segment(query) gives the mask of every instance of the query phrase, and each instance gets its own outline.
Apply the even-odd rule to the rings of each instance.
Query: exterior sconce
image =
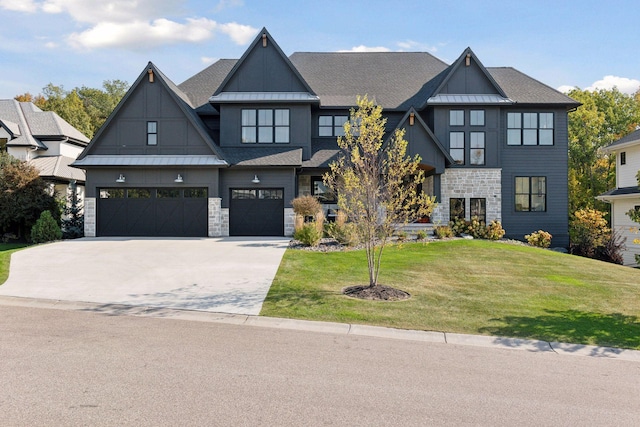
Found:
[[[265,33],[263,33],[262,36],[262,46],[265,47],[267,46],[267,37]]]
[[[470,64],[471,54],[467,54],[465,60],[465,64],[466,66],[470,66]]]
[[[126,180],[124,175],[122,174],[121,173],[117,179],[116,178],[116,183],[124,183],[125,181]]]
[[[409,125],[412,126],[414,125],[415,115],[412,111],[409,116]]]
[[[182,183],[184,182],[182,177],[181,174],[178,174],[176,179],[173,181],[176,183]]]
[[[259,184],[261,182],[257,175],[258,174],[254,175],[254,177],[251,182],[255,184]]]
[[[152,83],[154,82],[154,74],[153,69],[149,68],[148,70],[148,74],[149,82]]]

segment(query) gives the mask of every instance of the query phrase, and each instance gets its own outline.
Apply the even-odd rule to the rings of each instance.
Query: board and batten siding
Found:
[[[541,108],[531,108],[529,109],[506,109],[502,111],[503,130],[500,136],[502,149],[500,155],[500,162],[502,166],[502,221],[507,237],[523,240],[525,235],[541,229],[552,234],[552,246],[560,246],[565,247],[569,246],[568,223],[568,139],[567,116],[565,109],[552,110]],[[506,139],[506,128],[507,112],[554,112],[554,146],[508,146]],[[546,176],[546,212],[515,212],[515,178],[521,176]]]

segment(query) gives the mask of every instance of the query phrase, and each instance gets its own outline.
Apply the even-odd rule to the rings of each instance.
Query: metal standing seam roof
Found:
[[[232,103],[236,102],[240,103],[245,102],[318,102],[320,101],[319,97],[307,92],[224,92],[213,96],[208,100],[213,103]]]
[[[83,158],[74,162],[71,166],[79,168],[107,166],[225,166],[229,164],[215,155],[88,155]]]
[[[515,102],[509,98],[505,98],[499,95],[485,95],[463,94],[439,94],[429,98],[426,103],[430,105],[445,104],[512,104]]]

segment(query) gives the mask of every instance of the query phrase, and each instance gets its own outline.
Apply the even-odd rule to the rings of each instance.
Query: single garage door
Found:
[[[99,190],[99,197],[97,211],[97,236],[153,236],[176,237],[204,237],[208,236],[207,197],[207,188],[186,188],[182,189],[170,188],[104,188]]]
[[[229,215],[229,227],[230,235],[235,236],[284,236],[284,192],[282,188],[277,189],[231,189]]]

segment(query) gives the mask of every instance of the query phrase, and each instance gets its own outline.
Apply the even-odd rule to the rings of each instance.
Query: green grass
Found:
[[[640,270],[530,247],[478,240],[455,240],[428,244],[414,243],[386,248],[379,283],[396,287],[409,292],[412,296],[409,300],[398,302],[377,302],[352,299],[341,294],[341,288],[351,285],[368,283],[365,255],[363,251],[327,253],[287,250],[261,312],[265,316],[366,324],[411,329],[504,336],[640,349]]]
[[[25,247],[29,245],[25,243],[7,243],[9,244],[0,243],[0,286],[7,280],[9,273],[9,269],[10,257],[12,253]]]

